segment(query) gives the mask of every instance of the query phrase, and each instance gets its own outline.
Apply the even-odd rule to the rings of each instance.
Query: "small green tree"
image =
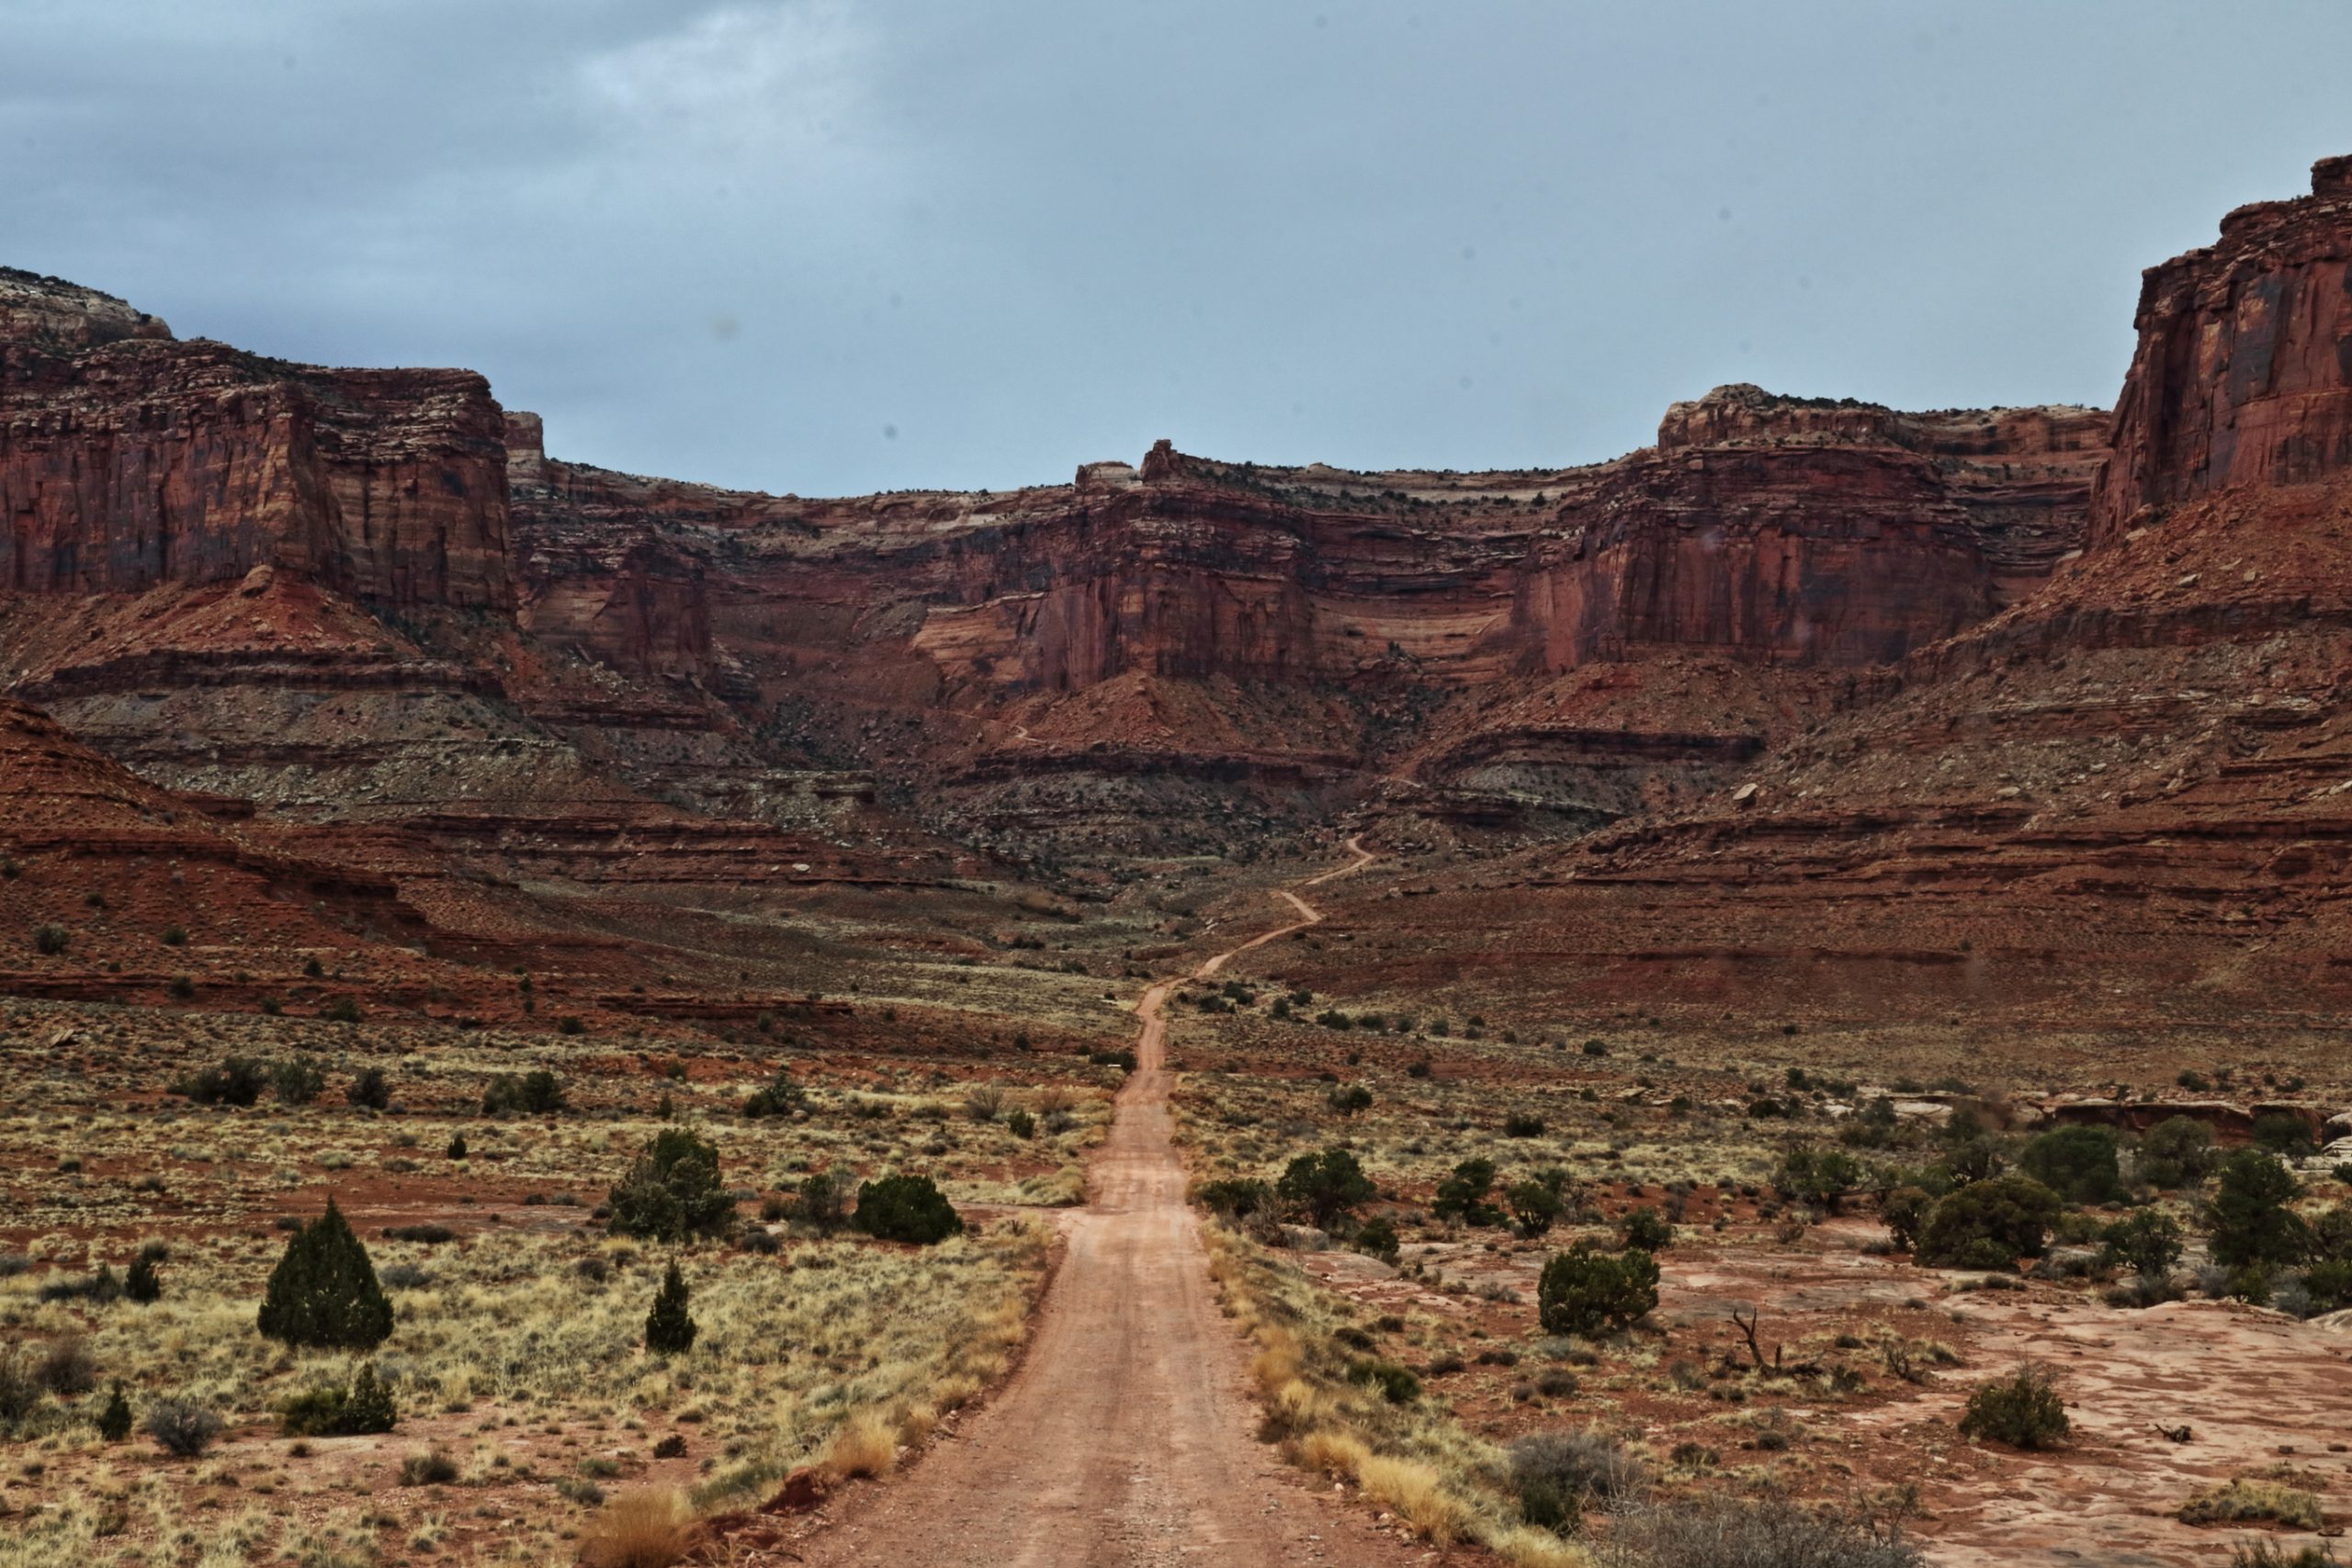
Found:
[[[1449,1176],[1437,1183],[1431,1211],[1441,1218],[1458,1220],[1471,1226],[1500,1224],[1504,1216],[1488,1200],[1497,1173],[1493,1161],[1480,1156],[1459,1162]]]
[[[928,1176],[893,1175],[861,1185],[853,1222],[859,1230],[878,1239],[929,1245],[962,1232],[964,1223]]]
[[[2182,1253],[2182,1233],[2178,1224],[2158,1209],[2146,1208],[2134,1211],[2123,1219],[2107,1226],[2101,1234],[2103,1259],[2110,1264],[2124,1263],[2144,1280],[2161,1280],[2176,1266]]]
[[[2142,1139],[2137,1149],[2137,1170],[2139,1177],[2156,1188],[2170,1190],[2197,1186],[2210,1175],[2217,1158],[2211,1130],[2202,1122],[2188,1116],[2175,1116],[2153,1127]]]
[[[1919,1235],[1917,1260],[1928,1267],[1997,1269],[2013,1269],[2019,1258],[2041,1256],[2063,1208],[2056,1195],[2040,1183],[2023,1176],[2003,1175],[1972,1182],[1938,1201]]]
[[[132,1302],[148,1304],[160,1299],[162,1289],[154,1260],[143,1250],[130,1266],[124,1280],[124,1293]]]
[[[1539,1319],[1545,1333],[1591,1335],[1606,1327],[1627,1328],[1657,1307],[1659,1272],[1654,1255],[1635,1248],[1612,1255],[1594,1251],[1588,1244],[1580,1243],[1566,1252],[1555,1255],[1545,1264],[1538,1284]]]
[[[1329,1230],[1336,1220],[1375,1197],[1376,1188],[1363,1173],[1354,1155],[1347,1150],[1334,1149],[1294,1157],[1276,1184],[1276,1197],[1304,1213],[1317,1228]]]
[[[1803,1146],[1787,1150],[1774,1174],[1773,1186],[1784,1198],[1816,1205],[1827,1213],[1838,1213],[1845,1197],[1863,1182],[1867,1172],[1860,1157],[1842,1148]]]
[[[2053,1190],[2065,1202],[2079,1204],[2112,1203],[2122,1195],[2115,1135],[2108,1127],[2065,1126],[2037,1135],[2028,1143],[2018,1160],[2018,1170]]]
[[[1883,1214],[1894,1246],[1904,1250],[1915,1250],[1920,1232],[1935,1202],[1927,1191],[1915,1185],[1901,1185],[1888,1192],[1883,1203]]]
[[[1513,1184],[1503,1194],[1520,1235],[1531,1239],[1547,1233],[1563,1214],[1566,1207],[1562,1195],[1555,1187],[1540,1179],[1532,1179]]]
[[[2301,1191],[2300,1182],[2278,1159],[2259,1150],[2248,1146],[2233,1151],[2222,1164],[2219,1183],[2209,1212],[2210,1248],[2215,1260],[2227,1267],[2294,1262],[2306,1255],[2310,1247],[2310,1228],[2288,1205]]]
[[[300,1347],[368,1348],[382,1342],[391,1332],[394,1314],[366,1249],[331,1198],[324,1213],[290,1237],[285,1252],[272,1274],[256,1321],[261,1334]]]
[[[307,1390],[290,1399],[281,1414],[281,1432],[288,1437],[340,1436],[382,1433],[392,1430],[397,1421],[397,1408],[390,1388],[379,1378],[372,1363],[364,1366],[350,1385],[335,1384]]]
[[[1657,1208],[1643,1205],[1627,1212],[1621,1221],[1621,1238],[1623,1247],[1654,1253],[1671,1246],[1675,1236],[1675,1228]]]
[[[633,1162],[620,1182],[611,1190],[609,1228],[616,1234],[674,1243],[691,1235],[714,1235],[725,1230],[734,1218],[734,1201],[720,1186],[717,1148],[683,1128],[665,1127]]]
[[[798,1189],[797,1217],[824,1235],[831,1235],[847,1223],[852,1176],[839,1168],[812,1173],[804,1179]]]
[[[662,1285],[650,1310],[645,1330],[647,1350],[658,1356],[667,1357],[684,1354],[691,1349],[699,1329],[689,1310],[689,1292],[675,1258],[670,1261]]]
[[[566,1109],[566,1100],[557,1075],[548,1069],[536,1069],[525,1074],[501,1074],[494,1077],[484,1091],[482,1115],[494,1117],[514,1114],[554,1114]]]

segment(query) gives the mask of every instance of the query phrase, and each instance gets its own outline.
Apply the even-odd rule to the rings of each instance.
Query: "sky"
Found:
[[[2230,207],[2302,192],[2313,159],[2352,150],[2352,6],[2256,0],[2228,9],[2169,3],[1567,4],[1567,0],[0,0],[0,261],[119,293],[189,335],[317,364],[470,366],[504,402],[545,416],[551,454],[623,469],[804,495],[1063,481],[1081,461],[1137,458],[1157,437],[1216,457],[1363,467],[1540,468],[1598,460],[1649,442],[1665,405],[1729,381],[1917,408],[2111,400],[2131,351],[2139,269],[2211,239]]]

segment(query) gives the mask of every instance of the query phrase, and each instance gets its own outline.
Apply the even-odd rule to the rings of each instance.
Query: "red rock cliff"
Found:
[[[2094,539],[2104,545],[2175,505],[2228,486],[2307,484],[2352,467],[2352,156],[2315,164],[2311,196],[2241,208],[2224,218],[2217,243],[2146,270],[2137,312],[2138,344],[2115,415],[2113,462],[2100,479],[2095,504]]]
[[[290,569],[374,604],[509,606],[504,420],[481,377],[464,371],[328,370],[268,360],[209,342],[175,343],[161,322],[90,291],[13,273],[0,282],[0,590],[39,593],[139,592],[163,583],[196,584],[237,578],[261,564]]]
[[[1885,661],[1987,616],[2078,545],[2107,416],[2074,408],[1906,415],[1870,405],[1776,399],[1753,388],[1726,388],[1668,412],[1657,447],[1586,468],[1465,475],[1221,464],[1156,446],[1140,466],[1090,464],[1072,484],[1000,494],[916,493],[827,502],[748,494],[626,476],[545,459],[536,419],[518,415],[509,433],[526,625],[581,646],[619,668],[702,673],[720,665],[825,680],[896,701],[1080,690],[1132,671],[1167,677],[1338,682],[1395,675],[1467,687],[1668,648],[1715,649],[1761,661],[1843,666]]]

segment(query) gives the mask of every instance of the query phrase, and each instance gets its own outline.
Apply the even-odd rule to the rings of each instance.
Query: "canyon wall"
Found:
[[[516,415],[510,446],[526,625],[623,668],[650,671],[767,671],[957,705],[1086,688],[1134,671],[1168,678],[1346,683],[1403,677],[1463,689],[1676,648],[1718,649],[1759,662],[1847,667],[1887,661],[1985,617],[2078,547],[2107,422],[2097,411],[2056,409],[1911,415],[1866,405],[1804,402],[1734,386],[1668,412],[1658,446],[1588,468],[1465,474],[1229,465],[1156,447],[1140,466],[1090,464],[1072,484],[997,494],[916,493],[829,502],[721,491],[547,460],[537,419]]]
[[[2223,219],[2218,241],[2145,271],[2136,317],[2137,346],[2115,414],[2114,461],[2097,488],[2094,536],[2102,544],[2161,516],[2168,508],[2228,486],[2305,484],[2352,468],[2352,156],[2316,163],[2309,197],[2243,206]]]
[[[137,593],[164,583],[198,584],[236,579],[261,566],[297,570],[334,589],[389,608],[511,606],[503,418],[481,377],[466,371],[328,370],[268,360],[209,342],[175,342],[161,322],[90,291],[13,273],[0,288],[0,589],[27,593]]]

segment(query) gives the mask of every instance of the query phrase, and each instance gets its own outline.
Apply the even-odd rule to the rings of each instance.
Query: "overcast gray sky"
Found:
[[[1158,435],[1217,457],[1361,466],[1534,467],[1600,458],[1648,441],[1664,404],[1730,380],[1918,407],[2111,399],[2128,354],[2139,268],[2211,238],[2228,207],[2302,191],[2313,158],[2352,150],[2352,6],[2312,4],[1801,4],[1078,0],[0,0],[0,259],[119,293],[192,334],[326,364],[459,364],[486,371],[505,403],[544,412],[553,452],[618,468],[807,494],[1062,480],[1080,460],[1136,457]]]

